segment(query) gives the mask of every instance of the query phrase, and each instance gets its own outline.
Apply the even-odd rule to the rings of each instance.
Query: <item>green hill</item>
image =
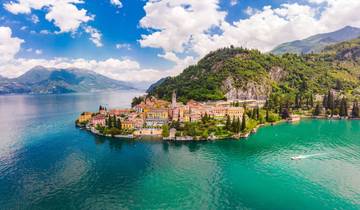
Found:
[[[225,99],[264,99],[270,96],[276,98],[281,97],[286,101],[294,101],[295,97],[300,95],[303,100],[307,100],[315,94],[322,94],[331,89],[339,90],[345,94],[356,95],[357,93],[356,89],[360,83],[360,66],[358,63],[360,42],[353,40],[326,48],[322,53],[305,55],[287,54],[282,55],[264,54],[256,50],[249,50],[241,48],[225,48],[212,52],[207,55],[196,64],[187,68],[179,76],[167,78],[157,85],[152,87],[148,94],[165,99],[170,100],[172,91],[176,90],[178,96],[181,101],[186,101],[192,99],[201,101]]]

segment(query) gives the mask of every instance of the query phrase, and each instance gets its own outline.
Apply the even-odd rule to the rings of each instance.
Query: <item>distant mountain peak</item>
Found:
[[[107,90],[126,90],[135,89],[128,83],[112,79],[90,70],[75,68],[48,68],[41,66],[35,66],[17,78],[13,79],[11,84],[7,83],[0,84],[0,94],[18,93],[45,94],[61,93],[84,92]]]
[[[327,46],[335,44],[357,38],[360,36],[360,28],[355,27],[351,26],[346,26],[338,30],[331,32],[318,34],[314,35],[302,40],[298,40],[281,44],[272,50],[271,52],[275,54],[294,53],[298,54],[317,53],[323,50]]]

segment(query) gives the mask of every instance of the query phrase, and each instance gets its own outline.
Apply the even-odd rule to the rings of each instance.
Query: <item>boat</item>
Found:
[[[295,156],[290,158],[292,159],[290,160],[299,160],[303,158],[300,156]]]

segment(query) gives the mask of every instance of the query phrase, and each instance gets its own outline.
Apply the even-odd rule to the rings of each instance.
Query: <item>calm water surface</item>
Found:
[[[260,129],[258,133],[245,141],[223,141],[192,143],[169,143],[145,141],[118,140],[96,137],[74,127],[74,119],[84,110],[95,111],[101,103],[112,107],[121,106],[128,106],[131,98],[139,93],[89,94],[50,96],[12,96],[0,97],[0,209],[360,209],[360,121],[315,121],[307,120],[295,125],[285,124]],[[303,160],[293,162],[289,157],[303,155]]]

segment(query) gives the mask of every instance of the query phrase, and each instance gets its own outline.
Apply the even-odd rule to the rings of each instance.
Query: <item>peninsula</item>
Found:
[[[113,109],[101,106],[96,113],[84,112],[75,123],[79,126],[86,128],[96,134],[117,137],[125,137],[136,138],[146,136],[154,136],[169,140],[199,140],[247,137],[251,132],[255,132],[258,126],[266,124],[272,124],[282,120],[291,122],[298,121],[301,117],[332,118],[340,119],[347,118],[359,118],[359,109],[358,102],[360,94],[360,39],[355,39],[326,47],[321,53],[300,55],[292,54],[277,55],[260,53],[259,51],[232,47],[220,49],[209,53],[195,65],[187,67],[179,76],[163,78],[150,87],[147,95],[134,98],[130,109]]]

